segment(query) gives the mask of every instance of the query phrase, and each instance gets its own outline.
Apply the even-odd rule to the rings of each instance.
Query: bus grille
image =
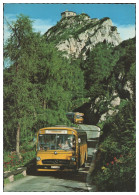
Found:
[[[69,160],[57,159],[46,159],[41,161],[43,162],[41,163],[46,164],[69,164]]]

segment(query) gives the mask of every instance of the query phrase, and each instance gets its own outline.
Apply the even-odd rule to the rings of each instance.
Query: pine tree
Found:
[[[15,22],[10,25],[11,35],[6,44],[4,50],[4,57],[10,59],[11,65],[4,70],[4,139],[7,144],[13,146],[14,142],[10,138],[11,133],[14,140],[16,135],[16,150],[19,155],[19,143],[24,141],[31,134],[31,130],[35,131],[45,126],[67,123],[66,112],[71,110],[82,96],[81,91],[83,91],[84,85],[84,77],[79,66],[76,67],[72,62],[62,57],[62,54],[51,44],[46,43],[45,38],[38,33],[33,32],[32,27],[32,22],[27,16],[19,15],[16,22]]]
[[[90,53],[87,60],[87,67],[85,72],[86,84],[86,89],[89,90],[89,97],[93,97],[91,98],[97,97],[100,95],[105,95],[105,93],[106,91],[111,90],[112,85],[110,85],[110,81],[112,74],[113,69],[117,61],[118,56],[114,55],[113,54],[113,49],[111,45],[109,44],[103,43],[99,43]],[[108,88],[109,86],[109,89]]]
[[[31,122],[33,117],[35,104],[34,100],[36,96],[37,95],[31,92],[33,88],[32,84],[29,80],[29,75],[33,68],[35,60],[35,56],[33,51],[35,51],[35,45],[37,42],[37,37],[35,33],[33,33],[32,27],[32,23],[27,16],[19,15],[16,22],[12,23],[9,27],[11,32],[11,35],[6,44],[4,48],[4,54],[5,58],[9,58],[11,62],[11,65],[8,71],[7,70],[3,71],[8,75],[4,77],[4,93],[6,97],[5,102],[5,109],[6,113],[5,119],[8,118],[8,114],[13,117],[10,122],[12,127],[11,131],[16,131],[16,151],[19,157],[21,157],[19,149],[20,141],[21,127],[25,132],[27,128],[31,127]]]

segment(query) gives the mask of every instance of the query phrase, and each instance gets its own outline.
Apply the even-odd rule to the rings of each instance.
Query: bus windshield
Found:
[[[75,150],[76,143],[75,142],[75,136],[73,135],[57,134],[39,134],[38,141],[38,145],[37,149],[40,150]]]
[[[77,120],[78,119],[82,119],[82,116],[80,115],[76,115]]]

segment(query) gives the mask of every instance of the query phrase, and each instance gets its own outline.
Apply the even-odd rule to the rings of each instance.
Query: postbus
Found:
[[[83,123],[84,119],[83,118],[84,114],[82,113],[76,112],[74,116],[74,123],[79,124],[79,123]]]
[[[83,123],[84,119],[83,120],[84,114],[85,113],[75,112],[70,112],[66,113],[67,118],[71,121],[71,122],[76,124]]]
[[[53,127],[49,127],[40,129],[37,134],[36,156],[36,170],[39,171],[71,171],[78,170],[80,167],[85,166],[85,163],[87,159],[87,135],[85,131],[71,127],[57,126]]]

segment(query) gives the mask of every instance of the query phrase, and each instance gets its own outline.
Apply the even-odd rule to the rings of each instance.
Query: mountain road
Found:
[[[92,158],[97,149],[97,145],[100,134],[100,130],[97,126],[81,124],[79,127],[87,132],[88,142],[88,160],[85,167],[78,170],[78,172],[41,172],[37,173],[35,170],[35,158],[30,165],[29,171],[28,169],[27,172],[27,176],[23,178],[13,182],[5,185],[4,188],[4,192],[89,192],[89,190],[86,180],[87,182],[87,176]],[[95,187],[94,185],[94,190],[91,191],[95,191]]]

